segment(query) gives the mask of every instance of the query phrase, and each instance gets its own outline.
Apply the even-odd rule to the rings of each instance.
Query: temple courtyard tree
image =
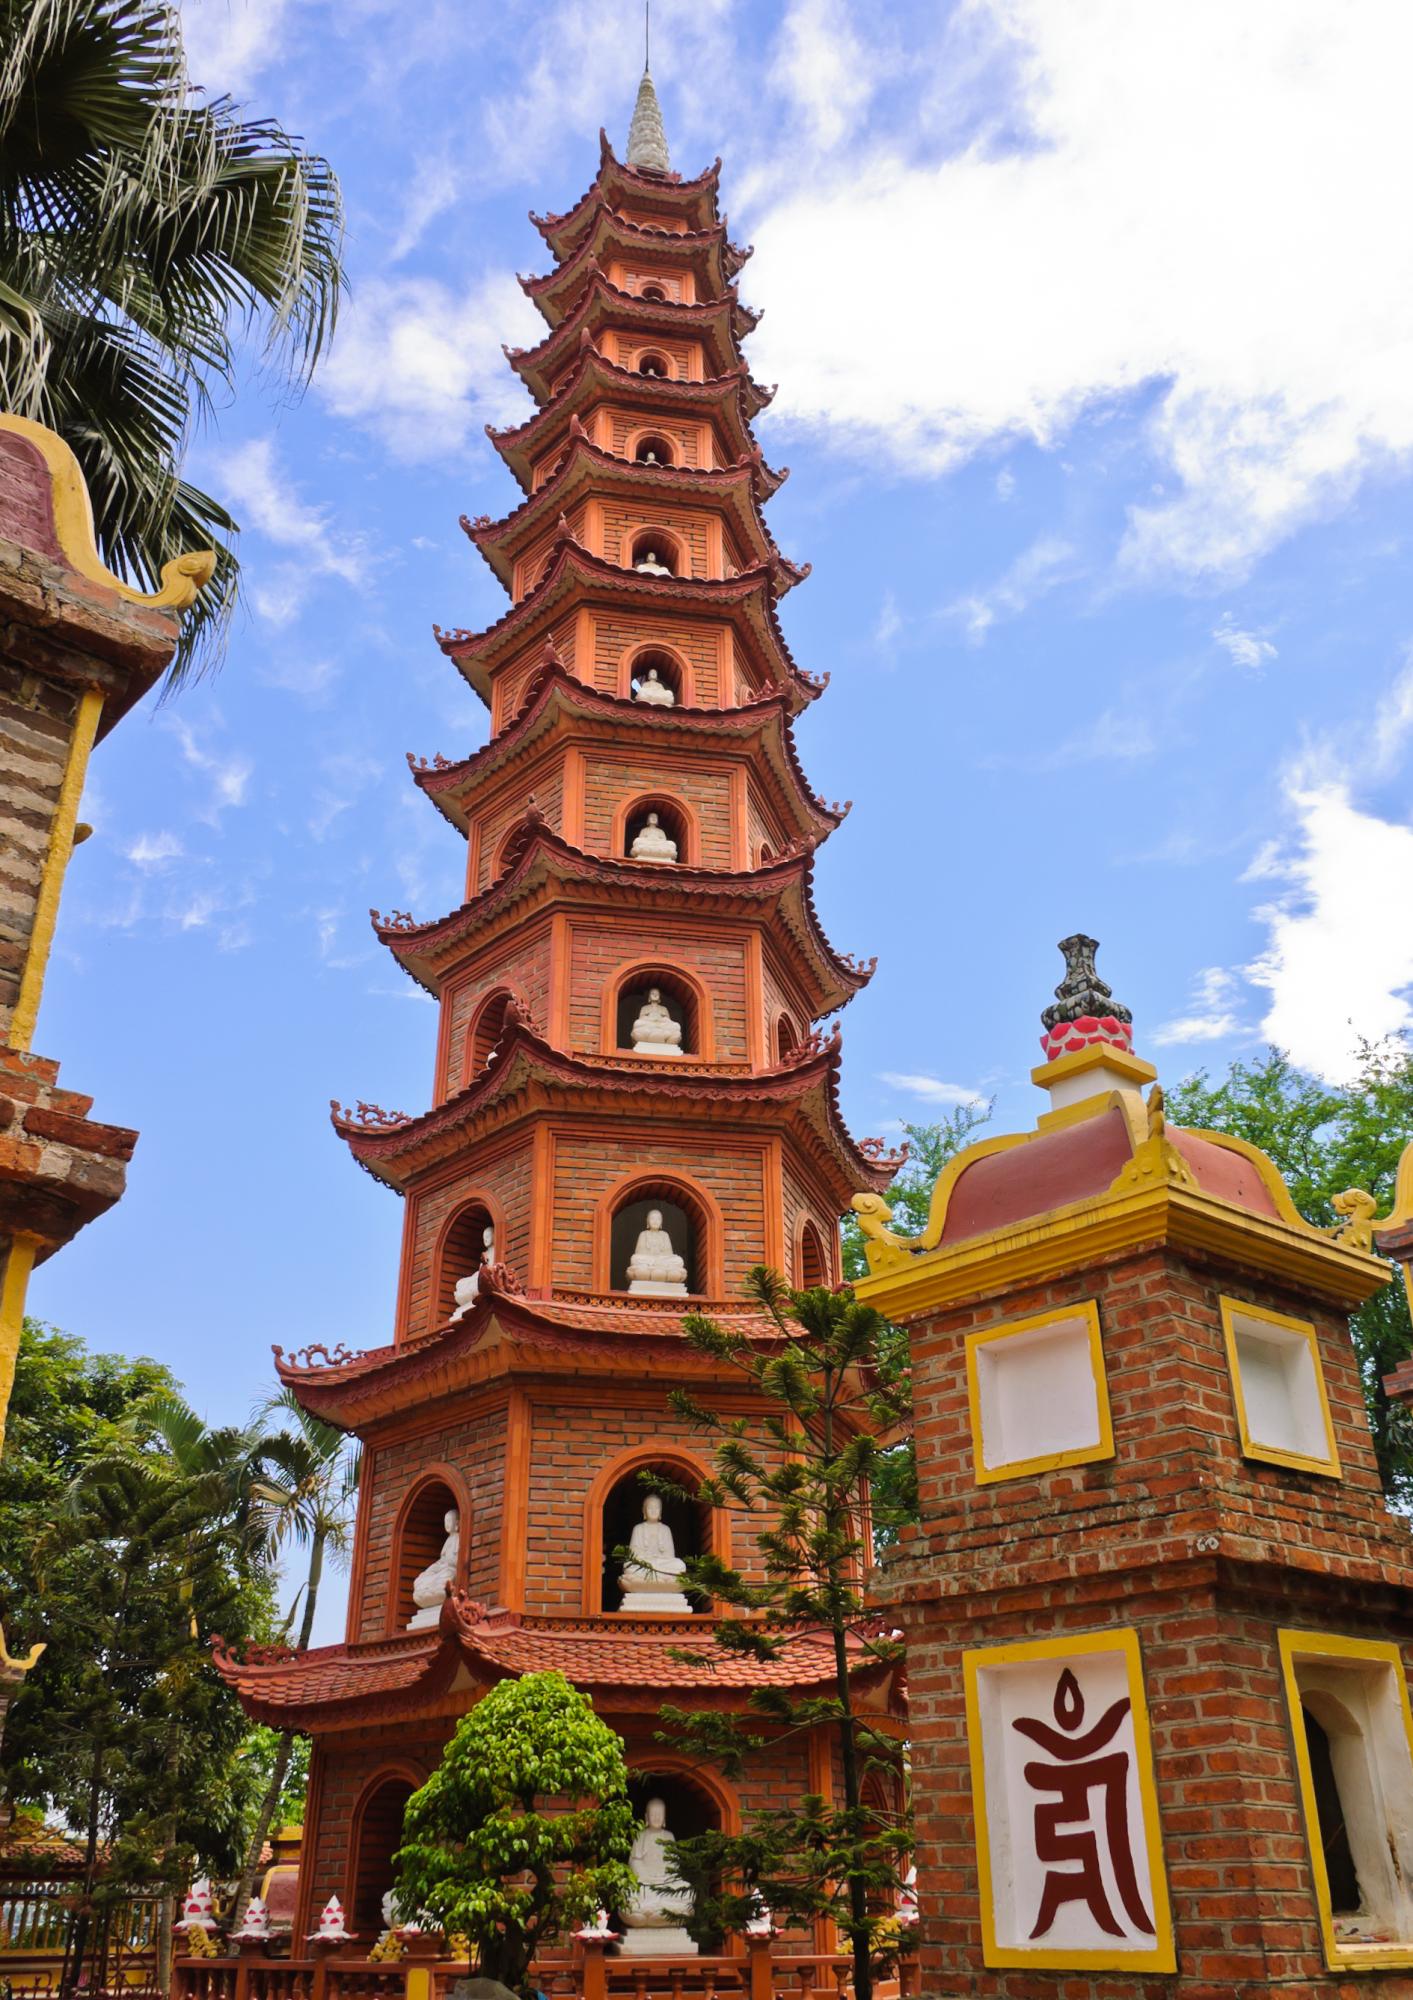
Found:
[[[182,479],[180,467],[194,419],[233,384],[238,342],[250,330],[263,332],[288,381],[307,380],[332,331],[341,288],[341,194],[331,166],[268,119],[246,119],[228,96],[203,96],[188,84],[178,11],[161,0],[0,0],[0,406],[50,425],[71,445],[89,485],[100,552],[113,570],[140,588],[155,588],[163,563],[187,551],[215,545],[217,571],[185,623],[177,673],[218,633],[235,600],[239,569],[228,539],[235,525],[219,502]]]
[[[739,1931],[765,1904],[776,1918],[833,1917],[850,1943],[856,2000],[871,2000],[874,1953],[889,1931],[911,1842],[898,1740],[874,1720],[860,1699],[859,1676],[891,1669],[902,1649],[865,1610],[861,1587],[873,1554],[863,1532],[864,1495],[877,1492],[880,1461],[909,1412],[907,1375],[886,1364],[895,1329],[846,1289],[791,1291],[777,1273],[758,1265],[748,1277],[748,1296],[774,1323],[778,1339],[767,1347],[702,1314],[687,1315],[683,1331],[697,1350],[738,1371],[764,1410],[759,1419],[721,1416],[678,1389],[670,1397],[677,1412],[715,1439],[713,1475],[698,1489],[698,1502],[744,1511],[759,1558],[759,1581],[710,1554],[687,1560],[687,1586],[743,1616],[720,1617],[712,1630],[715,1649],[765,1663],[805,1635],[827,1640],[835,1663],[832,1692],[800,1699],[762,1679],[749,1696],[748,1714],[663,1708],[663,1738],[734,1775],[767,1744],[829,1724],[842,1784],[841,1803],[816,1795],[750,1814],[741,1834],[706,1832],[680,1841],[680,1872],[695,1893],[694,1925],[706,1933]],[[709,1665],[709,1654],[683,1655]]]
[[[438,1768],[406,1805],[403,1846],[395,1857],[401,1909],[429,1913],[447,1933],[467,1937],[484,1975],[531,2000],[530,1966],[537,1952],[599,1910],[627,1904],[637,1884],[627,1862],[635,1832],[622,1740],[596,1716],[590,1703],[559,1672],[538,1672],[497,1684],[461,1719]]]

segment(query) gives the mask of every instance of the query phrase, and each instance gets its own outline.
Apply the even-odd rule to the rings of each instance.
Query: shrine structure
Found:
[[[435,1104],[415,1116],[335,1109],[335,1127],[360,1165],[404,1199],[405,1230],[394,1340],[369,1352],[277,1352],[279,1376],[308,1410],[360,1436],[365,1448],[346,1642],[295,1656],[217,1659],[253,1717],[314,1739],[297,1935],[336,1894],[356,1935],[376,1936],[406,1800],[434,1767],[456,1720],[498,1677],[558,1667],[626,1738],[638,1807],[658,1798],[674,1835],[739,1824],[743,1810],[833,1786],[826,1735],[761,1754],[740,1786],[689,1765],[654,1740],[660,1704],[736,1706],[761,1678],[825,1692],[835,1672],[829,1645],[803,1637],[768,1666],[730,1658],[703,1669],[673,1657],[706,1637],[711,1607],[684,1596],[671,1562],[710,1549],[730,1555],[731,1520],[688,1499],[707,1469],[701,1441],[668,1409],[667,1386],[685,1382],[718,1408],[746,1410],[738,1380],[687,1347],[680,1316],[703,1306],[764,1341],[772,1330],[739,1307],[746,1272],[765,1262],[805,1285],[838,1281],[838,1218],[858,1185],[886,1186],[897,1166],[879,1141],[854,1143],[838,1112],[839,1036],[819,1029],[870,977],[824,937],[810,893],[815,851],[844,813],[811,792],[798,763],[791,725],[825,685],[795,666],[776,620],[779,600],[805,573],[775,547],[761,512],[785,475],[767,466],[749,428],[769,395],[749,377],[739,344],[755,320],[734,285],[744,259],[717,209],[718,165],[691,180],[671,172],[654,85],[644,74],[624,161],[604,141],[597,179],[566,214],[535,219],[554,269],[523,284],[549,327],[539,346],[507,356],[538,408],[524,424],[489,435],[524,496],[509,515],[462,524],[512,602],[487,630],[440,632],[440,647],[490,709],[490,740],[471,756],[413,763],[413,781],[467,844],[466,901],[437,922],[374,915],[378,938],[440,1007]],[[869,1697],[887,1713],[886,1669]]]
[[[1133,1053],[1131,1020],[1096,973],[1092,938],[1066,939],[1067,974],[1044,1018],[1044,1060],[1032,1075],[1050,1101],[1033,1130],[981,1140],[947,1165],[921,1236],[900,1238],[876,1193],[856,1198],[871,1266],[857,1293],[911,1328],[921,1520],[880,1573],[876,1595],[906,1629],[920,1904],[921,1992],[1105,2000],[1181,1995],[1190,2000],[1338,2000],[1413,1992],[1413,1729],[1407,1687],[1413,1620],[1409,1523],[1383,1500],[1347,1316],[1391,1278],[1384,1255],[1413,1257],[1413,1148],[1405,1156],[1392,1216],[1379,1221],[1367,1193],[1341,1195],[1334,1231],[1303,1222],[1271,1160],[1238,1138],[1170,1125],[1152,1067]]]

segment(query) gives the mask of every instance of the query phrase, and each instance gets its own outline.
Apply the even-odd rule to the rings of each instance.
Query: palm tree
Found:
[[[221,504],[180,477],[180,463],[194,420],[233,387],[237,340],[259,326],[295,386],[307,380],[332,331],[342,286],[340,190],[332,167],[269,119],[247,120],[228,96],[203,97],[188,84],[178,13],[166,0],[0,0],[0,404],[56,429],[74,449],[89,485],[100,549],[112,569],[141,588],[155,588],[164,562],[192,548],[217,547],[217,571],[186,621],[175,676],[218,636],[234,605],[239,568],[227,540],[235,525]]]
[[[257,1424],[282,1415],[290,1427],[264,1436],[260,1448],[262,1470],[251,1490],[271,1551],[289,1544],[309,1549],[307,1575],[287,1613],[284,1630],[287,1637],[299,1612],[298,1650],[309,1647],[326,1556],[342,1557],[348,1550],[360,1470],[360,1455],[343,1432],[304,1410],[287,1389],[262,1407]],[[293,1733],[283,1731],[248,1847],[234,1905],[232,1924],[238,1927],[253,1889],[271,1824],[285,1784],[295,1740]]]

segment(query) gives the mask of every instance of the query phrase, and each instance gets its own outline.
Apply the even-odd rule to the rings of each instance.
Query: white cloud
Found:
[[[987,443],[1017,437],[1052,445],[1083,415],[1143,388],[1154,395],[1150,442],[1164,464],[1163,491],[1132,513],[1121,554],[1128,569],[1235,575],[1302,523],[1343,500],[1362,476],[1413,452],[1413,239],[1403,225],[1400,191],[1413,180],[1413,131],[1403,99],[1413,60],[1413,10],[1376,0],[1146,0],[964,0],[937,41],[913,52],[921,100],[944,75],[957,36],[1010,49],[1012,89],[986,132],[942,162],[920,157],[925,111],[892,120],[885,143],[841,145],[784,189],[754,228],[753,296],[768,312],[752,351],[757,374],[781,381],[778,416],[824,427],[921,471],[941,471]],[[849,284],[838,284],[840,246],[848,246]]]
[[[990,752],[979,760],[981,768],[1053,771],[1093,762],[1133,763],[1153,755],[1158,746],[1151,720],[1144,716],[1110,708],[1045,749],[1032,752]]]
[[[1413,902],[1413,818],[1385,817],[1361,801],[1361,790],[1394,775],[1413,737],[1413,665],[1410,660],[1391,684],[1371,731],[1354,727],[1343,742],[1330,738],[1315,741],[1284,771],[1282,783],[1294,830],[1287,840],[1265,844],[1242,878],[1286,885],[1253,915],[1267,930],[1266,944],[1246,975],[1270,994],[1261,1032],[1303,1066],[1337,1082],[1351,1075],[1360,1038],[1374,1040],[1413,1029],[1413,932],[1405,917]]]
[[[856,128],[876,88],[877,64],[856,33],[843,0],[791,0],[781,27],[769,83],[784,96],[802,126],[805,143],[817,150],[829,150],[848,138]]]
[[[245,92],[262,73],[281,60],[287,0],[182,0],[180,11],[188,71],[192,81],[210,95]]]
[[[1211,967],[1199,972],[1194,980],[1193,1011],[1161,1025],[1150,1032],[1148,1039],[1157,1046],[1181,1045],[1219,1040],[1240,1032],[1242,1024],[1233,1006],[1238,986],[1237,975],[1223,968]]]
[[[184,762],[210,780],[207,796],[198,816],[214,824],[225,808],[243,805],[254,766],[250,759],[241,752],[222,754],[205,748],[190,725],[181,717],[172,714],[167,724],[178,737]]]
[[[1014,472],[1009,467],[1004,467],[997,473],[994,483],[994,490],[997,498],[1004,503],[1009,501],[1014,495],[1017,483]]]
[[[335,343],[315,384],[337,414],[364,422],[376,431],[395,455],[406,460],[429,459],[460,452],[473,431],[488,422],[502,425],[527,419],[533,406],[504,361],[502,343],[531,346],[544,334],[544,326],[509,273],[487,275],[462,297],[432,279],[374,280],[364,282],[342,316]]]
[[[1214,642],[1225,651],[1235,665],[1249,671],[1259,672],[1267,661],[1275,659],[1279,651],[1273,643],[1258,633],[1236,627],[1229,613],[1224,615],[1211,635]]]
[[[184,855],[184,846],[179,837],[170,831],[162,831],[155,834],[141,834],[124,850],[126,858],[135,865],[145,870],[159,867]]]
[[[903,629],[903,620],[894,591],[890,587],[884,594],[873,636],[875,646],[881,649],[889,648]]]
[[[947,614],[961,620],[968,642],[981,645],[998,618],[1018,616],[1038,597],[1043,595],[1074,573],[1075,550],[1069,542],[1055,535],[1042,536],[1023,551],[990,586],[965,595],[947,607]]]
[[[397,262],[415,248],[433,221],[454,206],[462,191],[462,181],[450,156],[444,153],[418,161],[406,191],[400,227],[390,253],[390,261]]]
[[[324,656],[302,657],[278,661],[266,658],[261,660],[255,670],[257,679],[266,685],[317,701],[324,696],[338,676],[340,669],[336,662]]]
[[[252,530],[280,548],[293,552],[297,560],[267,568],[248,556],[243,560],[253,601],[259,614],[273,624],[284,624],[296,615],[317,578],[329,575],[358,588],[366,579],[369,557],[360,538],[335,535],[331,528],[327,509],[309,506],[300,500],[292,479],[280,469],[271,438],[253,439],[220,457],[221,490],[246,530]]]
[[[928,1104],[953,1108],[962,1106],[983,1107],[989,1100],[971,1088],[948,1082],[925,1073],[906,1073],[884,1072],[879,1074],[879,1081],[922,1100]]]

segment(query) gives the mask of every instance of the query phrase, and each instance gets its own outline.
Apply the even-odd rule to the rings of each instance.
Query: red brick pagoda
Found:
[[[441,647],[489,707],[491,739],[473,756],[413,764],[414,781],[467,842],[466,902],[437,922],[374,918],[380,939],[440,1006],[436,1104],[415,1117],[335,1111],[335,1125],[362,1166],[405,1198],[405,1233],[394,1343],[370,1352],[279,1356],[279,1374],[307,1408],[358,1435],[366,1447],[346,1643],[298,1656],[221,1664],[255,1718],[309,1733],[314,1746],[298,1933],[333,1892],[360,1936],[375,1935],[406,1798],[433,1768],[456,1720],[498,1677],[559,1667],[626,1737],[638,1795],[663,1797],[674,1833],[738,1824],[743,1810],[833,1783],[824,1738],[761,1757],[740,1789],[675,1757],[654,1741],[660,1704],[732,1705],[764,1670],[802,1691],[831,1684],[829,1648],[803,1638],[772,1666],[687,1667],[672,1653],[703,1638],[711,1608],[683,1597],[671,1576],[635,1590],[618,1555],[644,1514],[647,1473],[690,1491],[707,1468],[701,1444],[667,1406],[667,1385],[690,1381],[718,1407],[748,1407],[682,1339],[681,1315],[700,1304],[768,1337],[736,1304],[748,1269],[764,1261],[802,1284],[838,1281],[838,1217],[858,1185],[885,1186],[897,1162],[849,1138],[838,1111],[839,1038],[818,1028],[871,974],[825,940],[810,896],[814,851],[843,816],[808,789],[792,741],[793,720],[823,689],[793,663],[777,623],[777,600],[805,574],[776,549],[760,511],[785,476],[766,466],[749,425],[768,399],[740,358],[753,319],[733,284],[743,259],[717,209],[718,164],[694,180],[671,173],[652,81],[644,74],[625,161],[604,140],[598,178],[568,213],[536,220],[555,268],[524,285],[550,329],[539,346],[507,356],[539,407],[526,423],[490,437],[525,495],[508,516],[463,524],[512,601],[487,630],[439,633]],[[729,1518],[667,1494],[662,1509],[676,1556],[731,1548]]]

